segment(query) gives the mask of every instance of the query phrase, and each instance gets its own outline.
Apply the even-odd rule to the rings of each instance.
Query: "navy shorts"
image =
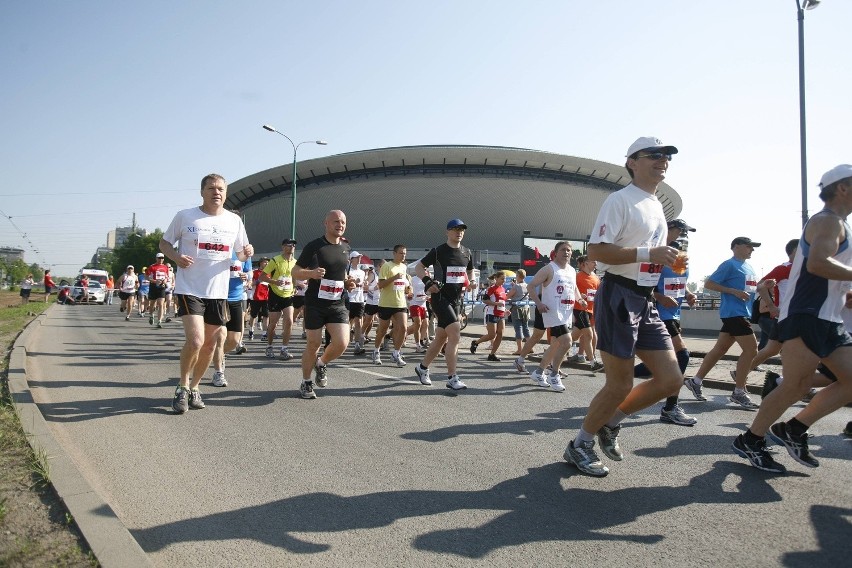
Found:
[[[845,329],[843,324],[824,320],[809,314],[793,314],[778,323],[779,333],[779,340],[783,342],[797,338],[801,338],[807,348],[821,359],[828,357],[836,348],[852,345],[852,337]]]
[[[665,325],[660,318],[654,303],[649,297],[604,277],[596,294],[594,306],[595,327],[598,337],[598,349],[617,357],[626,359],[634,357],[637,350],[673,350],[671,339]]]

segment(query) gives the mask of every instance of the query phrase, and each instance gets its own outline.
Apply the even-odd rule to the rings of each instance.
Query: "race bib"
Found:
[[[586,294],[586,298],[587,302],[591,303],[594,302],[595,297],[597,290],[598,289],[591,288],[587,290]]]
[[[644,262],[639,264],[639,269],[636,280],[638,286],[650,287],[654,287],[658,284],[661,274],[663,266],[660,264],[648,263]]]
[[[231,249],[230,245],[224,243],[222,239],[214,235],[201,235],[198,240],[196,257],[212,261],[230,260],[231,256]]]
[[[754,294],[756,291],[757,283],[752,276],[747,276],[746,279],[744,292],[751,294]]]
[[[399,277],[393,281],[393,287],[395,291],[404,291],[409,282],[403,277]]]
[[[230,278],[240,278],[240,274],[242,267],[241,263],[235,261],[231,264],[230,269]]]
[[[466,280],[467,272],[465,267],[459,266],[448,266],[446,270],[446,283],[451,284],[464,284]]]
[[[283,276],[278,279],[276,283],[278,287],[285,290],[290,290],[293,286],[293,282],[291,277]]]
[[[495,304],[494,309],[494,316],[500,318],[504,317],[506,312],[505,307],[505,301],[500,301]]]
[[[556,295],[558,300],[560,304],[571,306],[575,303],[575,299],[574,288],[572,285],[559,283],[556,287]]]
[[[676,278],[668,278],[664,279],[664,295],[676,299],[685,297],[686,289],[686,278]]]
[[[343,281],[338,281],[326,279],[321,279],[318,294],[318,299],[333,300],[337,300],[342,298],[342,294],[344,289],[344,285]]]

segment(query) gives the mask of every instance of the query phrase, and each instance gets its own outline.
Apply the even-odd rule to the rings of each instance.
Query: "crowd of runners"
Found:
[[[721,332],[694,377],[684,376],[690,356],[680,332],[680,305],[696,301],[686,287],[689,272],[685,262],[689,233],[696,230],[681,219],[667,220],[655,194],[678,148],[644,136],[627,148],[625,165],[633,182],[606,198],[593,227],[586,255],[573,258],[570,242],[557,242],[549,262],[528,283],[521,269],[510,286],[503,271],[494,274],[481,297],[487,332],[468,345],[471,354],[490,342],[487,360],[500,361],[498,352],[507,318],[511,315],[517,347],[510,365],[543,388],[563,393],[560,367],[575,345],[573,360],[605,372],[605,384],[591,401],[579,431],[567,441],[564,458],[585,474],[604,477],[608,472],[595,447],[614,463],[625,459],[618,442],[623,419],[662,400],[661,421],[689,427],[698,422],[677,404],[682,387],[694,400],[703,401],[702,380],[735,341],[741,347],[730,402],[757,413],[752,425],[732,442],[732,450],[759,469],[779,473],[786,471],[767,448],[766,437],[785,447],[794,460],[810,468],[819,466],[808,447],[808,427],[852,400],[852,342],[843,320],[852,305],[852,250],[846,218],[852,210],[852,166],[840,165],[822,176],[820,196],[825,206],[787,246],[788,260],[759,281],[747,260],[760,243],[741,236],[731,242],[731,254],[705,282],[705,288],[721,293]],[[446,224],[446,238],[410,267],[405,244],[396,244],[390,260],[365,264],[344,236],[347,220],[344,211],[330,210],[324,220],[324,233],[296,253],[298,242],[284,238],[279,255],[252,263],[253,250],[240,216],[223,208],[228,185],[217,173],[201,179],[202,206],[180,211],[164,234],[154,263],[137,276],[132,265],[116,282],[126,320],[135,312],[157,327],[175,315],[181,319],[187,339],[180,353],[180,378],[171,404],[175,413],[205,408],[199,386],[212,362],[214,387],[226,387],[225,355],[246,353],[245,341],[257,338],[265,345],[264,356],[287,361],[300,356],[300,397],[313,400],[329,380],[328,365],[351,348],[353,356],[368,356],[374,365],[389,363],[404,368],[406,349],[422,356],[412,369],[422,385],[431,386],[436,359],[446,368],[446,387],[458,392],[467,388],[458,372],[461,310],[465,295],[476,289],[472,252],[462,244],[468,226],[459,218]],[[780,351],[783,374],[767,372],[761,405],[754,402],[745,389],[747,374]],[[785,411],[815,387],[822,387],[799,413],[786,422],[777,422]],[[527,369],[527,357],[547,333],[548,345],[536,368]],[[290,344],[296,327],[306,342],[299,355]],[[761,324],[760,344],[752,331],[752,322]],[[150,288],[137,303],[144,279]]]

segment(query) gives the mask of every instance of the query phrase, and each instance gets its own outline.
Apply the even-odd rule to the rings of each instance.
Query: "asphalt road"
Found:
[[[264,359],[260,342],[249,342],[249,354],[228,357],[226,389],[209,386],[210,372],[201,389],[208,408],[178,416],[170,411],[183,335],[179,321],[155,331],[140,317],[126,323],[116,306],[53,307],[27,353],[27,373],[33,394],[52,430],[91,483],[110,504],[155,565],[251,566],[518,566],[579,564],[689,566],[795,566],[846,565],[852,534],[852,489],[849,484],[852,441],[839,435],[852,413],[845,407],[813,428],[811,444],[822,465],[817,469],[804,468],[784,453],[778,457],[791,471],[779,477],[752,469],[729,449],[732,441],[754,415],[726,404],[727,392],[708,390],[709,402],[683,401],[684,408],[700,420],[695,428],[661,424],[658,405],[626,420],[621,439],[626,456],[603,480],[584,476],[563,461],[561,452],[580,424],[589,400],[602,385],[603,375],[568,369],[565,394],[544,391],[513,370],[510,360],[488,364],[484,355],[461,355],[461,375],[470,388],[457,394],[444,388],[441,359],[433,367],[434,387],[422,387],[413,375],[414,353],[405,368],[371,366],[367,358],[346,355],[329,367],[330,383],[313,402],[298,399],[299,363]],[[292,342],[300,353],[303,341]]]

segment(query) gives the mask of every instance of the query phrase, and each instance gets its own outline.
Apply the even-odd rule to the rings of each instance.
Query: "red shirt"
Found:
[[[792,264],[788,262],[774,268],[760,280],[761,282],[767,279],[773,279],[776,281],[776,285],[773,289],[772,294],[775,306],[779,306],[780,294],[778,284],[789,279]],[[786,288],[786,283],[781,285]]]
[[[497,285],[495,284],[487,289],[486,294],[490,301],[495,302],[503,302],[502,308],[498,308],[497,306],[492,306],[494,317],[503,317],[505,314],[506,290],[502,285]]]
[[[47,289],[47,287],[55,288],[56,286],[50,275],[46,274],[45,273],[44,280],[44,285]]]
[[[269,287],[266,282],[261,282],[260,276],[264,271],[260,269],[254,269],[252,278],[254,289],[253,300],[262,301],[268,300],[269,294]]]
[[[153,282],[155,282],[159,285],[164,285],[169,277],[168,265],[159,263],[149,266],[145,274]]]

